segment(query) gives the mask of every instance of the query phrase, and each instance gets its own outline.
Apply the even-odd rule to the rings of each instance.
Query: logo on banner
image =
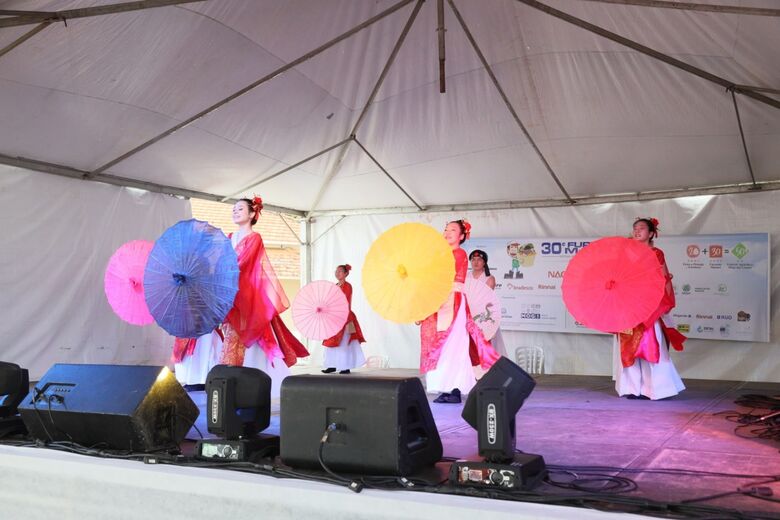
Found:
[[[689,333],[690,331],[690,325],[688,324],[681,323],[676,326],[676,327],[679,332],[684,333]]]
[[[507,254],[511,260],[511,266],[508,272],[504,273],[504,279],[523,279],[523,274],[520,270],[521,267],[528,268],[533,266],[536,256],[536,251],[533,243],[522,244],[518,242],[512,242],[506,245]]]
[[[691,285],[689,284],[684,284],[682,287],[682,294],[690,294],[691,292]]]
[[[697,328],[697,332],[701,333],[706,332],[714,332],[714,328],[710,326],[705,326],[699,325]]]
[[[719,330],[722,337],[726,337],[730,336],[730,326],[731,325],[728,324],[720,326]]]
[[[571,241],[567,242],[543,242],[541,245],[541,255],[574,255],[591,242],[586,241]]]
[[[527,285],[516,285],[512,283],[507,283],[507,288],[514,290],[528,291],[532,291],[533,290],[533,286]]]
[[[749,322],[751,318],[750,314],[744,311],[740,310],[737,314],[737,321],[740,322]]]
[[[726,284],[719,284],[718,287],[718,292],[722,294],[726,294],[728,292],[728,288]]]
[[[686,251],[688,257],[691,258],[696,258],[700,255],[701,251],[700,247],[697,245],[688,245]]]
[[[724,249],[722,245],[710,245],[709,248],[709,257],[712,258],[722,258],[723,256]]]
[[[736,258],[740,260],[744,258],[749,252],[748,248],[742,243],[738,243],[738,244],[734,246],[731,250],[731,252]]]
[[[565,271],[558,271],[554,270],[552,271],[548,271],[547,273],[547,277],[549,278],[553,278],[558,279],[563,278]]]

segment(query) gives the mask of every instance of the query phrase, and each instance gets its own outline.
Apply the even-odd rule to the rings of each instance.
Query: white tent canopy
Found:
[[[116,0],[0,0],[0,220],[4,228],[0,259],[0,308],[11,309],[0,322],[7,358],[29,367],[36,378],[54,361],[166,363],[172,340],[153,327],[129,328],[114,317],[102,295],[102,270],[117,245],[134,238],[155,239],[166,227],[190,214],[186,201],[102,184],[106,183],[217,201],[257,192],[270,207],[309,217],[306,221],[307,271],[315,278],[330,278],[334,266],[349,260],[354,266],[355,307],[368,337],[367,353],[390,356],[393,366],[416,366],[419,344],[415,327],[390,324],[371,312],[359,288],[360,262],[372,240],[391,224],[418,219],[439,227],[450,217],[436,212],[469,210],[476,236],[590,236],[625,233],[637,214],[659,216],[666,234],[780,231],[780,42],[780,10],[777,0],[739,0],[731,7],[704,0],[684,4],[662,0],[544,0],[435,0],[316,0],[151,0],[121,4]],[[774,381],[780,367],[780,307],[773,306],[770,344],[690,341],[677,359],[683,377]],[[507,332],[509,346],[542,344],[553,373],[608,374],[612,347],[606,336]],[[772,269],[772,295],[780,290],[780,270]],[[445,93],[440,93],[440,57],[444,56]],[[32,172],[99,181],[87,183]],[[42,15],[15,11],[58,11]],[[760,186],[762,192],[736,194]],[[446,39],[442,56],[437,38]]]
[[[772,189],[780,178],[780,97],[780,34],[780,10],[775,0],[751,0],[729,10],[704,0],[686,9],[673,9],[659,0],[550,0],[547,7],[534,0],[458,0],[441,2],[444,32],[438,31],[437,2],[337,0],[307,1],[212,0],[196,2],[153,0],[133,4],[175,4],[103,15],[115,1],[30,1],[8,0],[0,2],[6,16],[0,17],[0,161],[10,165],[174,193],[219,199],[256,192],[275,206],[306,213],[381,208],[501,207],[597,200],[610,194],[633,194],[608,200],[668,196],[682,189],[703,192],[741,191],[755,182]],[[439,93],[439,34],[444,34],[446,93]],[[11,10],[60,11],[60,15],[39,16],[12,14]]]

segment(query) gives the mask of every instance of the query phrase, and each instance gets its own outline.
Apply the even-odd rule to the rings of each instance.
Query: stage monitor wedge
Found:
[[[323,434],[330,423],[338,425],[338,429],[332,432],[322,451],[323,460],[333,471],[371,475],[410,475],[439,461],[442,455],[442,444],[422,384],[418,378],[344,377],[303,375],[288,377],[283,381],[281,391],[281,457],[284,463],[293,467],[319,469],[318,452]]]
[[[45,441],[69,441],[88,447],[144,452],[177,449],[199,414],[198,408],[177,381],[170,370],[162,366],[145,366],[54,364],[19,406],[21,416],[32,437]]]

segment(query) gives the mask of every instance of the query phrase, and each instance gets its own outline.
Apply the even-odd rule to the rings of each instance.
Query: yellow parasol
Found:
[[[364,292],[373,309],[384,318],[399,323],[408,323],[421,320],[436,312],[447,299],[452,289],[455,272],[454,259],[452,250],[439,231],[427,225],[416,223],[404,223],[396,226],[383,233],[372,245],[367,254],[363,268],[362,281]]]

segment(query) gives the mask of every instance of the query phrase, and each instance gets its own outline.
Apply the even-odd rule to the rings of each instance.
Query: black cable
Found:
[[[759,438],[780,441],[780,398],[776,397],[757,394],[744,394],[734,401],[736,405],[750,408],[750,412],[743,412],[731,410],[713,414],[722,416],[728,420],[740,424],[733,430],[736,435],[745,438]],[[759,414],[754,414],[758,410],[766,411]]]
[[[64,404],[64,397],[57,394],[54,394],[47,396],[48,413],[50,421],[55,430],[60,433],[66,436],[70,442],[74,442],[73,438],[65,431],[58,427],[55,422],[52,412],[51,407],[51,401],[56,397],[58,401],[62,404]]]
[[[649,473],[688,476],[705,476],[729,478],[743,478],[780,480],[780,474],[776,475],[745,474],[717,472],[671,468],[635,468],[611,466],[600,466],[596,465],[592,466],[556,465],[548,464],[546,468],[563,471],[592,471],[611,472]]]
[[[33,388],[34,395],[33,396],[32,402],[35,413],[45,433],[49,440],[53,442],[54,440],[53,436],[49,432],[46,426],[40,411],[37,407],[37,403],[40,396],[44,395],[45,388],[43,391],[35,386]]]
[[[360,483],[350,479],[348,479],[337,474],[328,467],[324,461],[323,455],[324,445],[328,442],[330,434],[335,431],[339,430],[340,426],[335,423],[330,423],[324,432],[319,444],[318,451],[318,461],[321,467],[331,476],[335,479],[343,483],[351,490],[357,493],[361,491],[364,486]]]
[[[572,489],[577,491],[614,494],[631,492],[638,489],[636,482],[629,478],[589,471],[582,472],[583,476],[574,471],[568,470],[548,470],[548,477],[543,481],[553,486],[565,489]],[[555,473],[563,473],[573,477],[571,480],[563,481],[553,479],[551,475]]]

